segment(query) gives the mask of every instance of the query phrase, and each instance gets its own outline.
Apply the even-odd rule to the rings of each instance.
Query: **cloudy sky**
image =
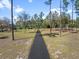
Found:
[[[36,13],[39,14],[42,10],[45,14],[45,17],[47,15],[49,10],[49,6],[47,4],[46,6],[44,2],[47,0],[14,0],[14,18],[16,18],[18,14],[24,11],[28,14],[32,15],[31,16]],[[10,7],[11,5],[10,0],[0,0],[0,17],[6,17],[10,18]],[[53,0],[52,3],[52,12],[56,10],[57,11],[59,12],[60,9],[59,8],[60,2],[59,4],[60,0]],[[71,14],[71,3],[68,8],[69,11],[67,12]],[[75,14],[74,17],[75,19]]]

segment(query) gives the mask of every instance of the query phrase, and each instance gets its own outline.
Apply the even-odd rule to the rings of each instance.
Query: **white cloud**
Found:
[[[0,8],[3,8],[4,7],[2,3],[0,3]]]
[[[52,13],[56,11],[58,12],[58,15],[60,15],[60,8],[55,8],[51,9]],[[68,15],[69,13],[72,18],[72,10],[71,9],[67,11]],[[43,19],[45,19],[45,18],[48,14],[50,12],[47,12],[46,15],[43,16]],[[75,20],[76,16],[75,11],[74,9],[74,14],[73,15]]]
[[[9,0],[0,0],[0,8],[6,7],[6,8],[10,9],[11,8],[11,4]]]
[[[26,11],[24,9],[18,6],[15,8],[15,12],[18,13],[20,13]]]
[[[14,16],[13,19],[17,19],[17,16]]]
[[[67,13],[69,13],[72,19],[72,11],[70,8],[70,11],[69,9]],[[73,18],[76,19],[76,14],[74,9],[73,14],[74,17]]]
[[[32,4],[32,0],[28,0],[30,4],[31,2]]]
[[[54,8],[50,10],[52,11],[52,13],[56,11],[57,11],[60,16],[60,8]]]
[[[18,21],[17,17],[19,16],[15,15],[13,18],[15,23],[16,22]]]
[[[68,10],[67,14],[68,13],[72,13],[72,10]]]
[[[10,0],[0,0],[0,8],[6,8],[11,9],[11,5]],[[18,13],[23,12],[25,10],[19,6],[15,6],[13,7],[15,12]]]
[[[47,16],[43,16],[43,19],[47,18],[45,17]]]
[[[53,11],[51,12],[57,11],[60,16],[60,8],[55,8],[50,10]],[[71,14],[72,12],[71,8],[70,10],[67,11],[67,13]],[[75,9],[73,12],[75,13]],[[63,10],[62,11],[63,13]]]
[[[68,14],[72,13],[72,12],[71,8],[70,11],[69,9],[67,13],[70,13]],[[72,11],[75,13],[75,10]]]
[[[57,11],[60,16],[60,8],[55,8],[50,10],[53,11],[51,12]],[[66,12],[71,15],[69,16],[72,17],[72,13],[72,9],[71,9]],[[74,20],[76,18],[75,9],[73,12],[74,12],[73,14],[74,18],[73,16]]]
[[[60,16],[60,9],[58,8],[54,8],[50,10],[52,11],[52,13],[56,11],[57,11]],[[46,15],[43,16],[43,19],[47,18],[45,17],[50,13],[48,12],[44,14]]]

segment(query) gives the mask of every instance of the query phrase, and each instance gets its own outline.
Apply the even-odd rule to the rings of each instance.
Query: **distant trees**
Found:
[[[79,0],[76,0],[75,2],[75,6],[76,14],[79,15]]]
[[[63,0],[63,11],[65,12],[69,11],[67,9],[69,4],[68,0]]]
[[[35,29],[39,29],[39,28],[50,28],[50,20],[49,21],[50,13],[46,16],[46,18],[43,19],[44,13],[42,12],[39,15],[35,14],[32,17],[29,17],[29,15],[28,14],[20,14],[20,15],[18,15],[17,19],[16,19],[17,20],[15,26],[17,29],[32,29],[35,28]],[[69,27],[69,28],[72,27],[72,20],[70,20],[70,15],[63,12],[61,13],[61,24],[62,24],[62,27],[63,29]],[[55,11],[51,13],[52,14],[51,23],[52,24],[52,28],[59,28],[60,27],[60,20],[59,19],[60,19],[60,16],[57,11]],[[11,28],[11,25],[10,22],[8,20],[11,20],[7,18],[3,18],[4,20],[0,19],[0,28],[4,29],[3,28],[6,28],[5,26],[7,26],[7,28]],[[79,18],[77,17],[77,24],[79,23],[79,20],[78,20]],[[73,20],[76,25],[76,21],[75,20]],[[23,17],[26,16],[26,18]],[[79,27],[78,24],[77,27]],[[66,26],[67,24],[68,26]],[[2,24],[4,24],[2,25]],[[3,26],[3,25],[5,25]],[[74,26],[75,27],[75,25]],[[2,26],[1,26],[2,25]]]
[[[8,20],[11,20],[6,17],[2,17],[4,18],[0,18],[0,30],[2,31],[6,31],[10,30],[11,26],[10,28],[10,21]]]
[[[71,0],[72,8],[72,29],[74,25],[73,26],[74,22],[73,19],[74,7],[74,1],[76,0]]]
[[[79,28],[79,17],[77,17],[76,20],[76,28]]]
[[[16,22],[16,26],[18,26],[18,28],[23,29],[24,28],[28,28],[32,29],[33,28],[37,28],[38,29],[42,27],[43,19],[44,13],[42,12],[41,11],[39,15],[35,14],[31,17],[27,14],[23,13],[20,15],[18,15],[17,19],[19,20]]]
[[[78,23],[79,25],[79,0],[75,0],[75,4],[76,16],[76,31],[78,26],[79,28]]]
[[[46,16],[47,17],[43,19],[44,13],[42,12],[40,12],[39,15],[35,14],[31,17],[29,15],[25,13],[19,14],[16,20],[17,20],[15,24],[13,25],[15,25],[14,28],[16,27],[16,29],[30,29],[37,28],[35,29],[44,28],[50,28],[50,23],[49,16],[50,18],[50,13]],[[59,21],[60,15],[59,16],[57,11],[53,11],[55,12],[51,13],[52,19],[51,17],[51,22],[52,28],[59,28],[59,23],[60,25]],[[11,28],[11,25],[9,20],[11,20],[5,17],[1,19],[0,17],[0,28],[3,28],[1,29],[8,27],[6,28]],[[68,24],[68,19],[70,19],[70,15],[69,15],[62,13],[62,26],[65,27],[65,26],[63,25]],[[65,17],[67,18],[64,18]],[[66,19],[66,20],[65,21],[65,19]],[[70,22],[69,21],[69,23],[70,23]],[[2,26],[2,24],[3,24],[3,25]]]
[[[43,19],[44,13],[42,12],[40,12],[39,17],[39,27],[40,29],[43,25]]]
[[[36,22],[33,16],[31,18],[31,25],[30,23],[31,27],[32,28],[36,28]]]
[[[26,17],[29,15],[27,14],[25,19],[24,17],[25,15],[24,14],[18,15],[17,19],[18,21],[16,23],[16,27],[20,29],[28,28],[32,29],[33,28],[37,29],[42,28],[50,28],[52,25],[52,28],[59,28],[60,26],[59,27],[60,23],[59,20],[60,22],[59,18],[60,20],[60,16],[57,11],[55,11],[51,13],[51,26],[50,23],[50,19],[49,21],[50,15],[50,11],[49,14],[45,17],[47,18],[43,19],[44,13],[42,12],[41,11],[39,15],[35,14],[31,17]],[[71,20],[70,22],[70,15],[69,14],[65,14],[63,11],[61,14],[62,19],[61,17],[61,23],[63,28],[66,28],[66,24],[70,24]]]
[[[19,15],[18,15],[17,19],[19,20],[16,22],[16,26],[21,29],[26,29],[28,24],[27,22],[30,18],[30,16],[24,12],[22,13]]]
[[[47,17],[43,19],[44,13],[42,12],[38,13],[40,14],[35,13],[35,14],[31,16],[25,12],[20,13],[17,18],[16,21],[17,19],[16,24],[13,24],[17,26],[14,26],[18,29],[31,29],[36,28],[34,29],[46,28],[50,28],[50,33],[52,33],[52,28],[60,28],[64,29],[65,27],[65,29],[77,26],[78,28],[79,26],[78,25],[79,19],[78,21],[79,17],[79,0],[70,0],[72,2],[68,2],[70,1],[68,0],[59,0],[61,1],[60,10],[60,14],[56,11],[51,12],[53,11],[51,11],[52,7],[52,1],[54,0],[49,0],[45,1],[45,4],[49,6],[49,12],[47,16],[45,16]],[[1,20],[0,18],[0,28],[3,28],[3,25],[6,25],[11,27],[11,24],[7,22],[10,22],[8,21],[9,19],[5,17],[3,18],[6,20]],[[70,14],[67,13],[69,4],[70,3],[71,3],[72,7],[72,18],[71,20]],[[73,19],[74,6],[75,6],[76,16],[77,14],[77,19],[75,20]],[[61,9],[62,7],[63,9],[62,10],[64,11],[61,11]],[[62,5],[64,6],[61,6]]]
[[[69,4],[68,0],[63,0],[63,15],[64,19],[63,17],[64,22],[64,26],[68,28],[68,20],[67,17],[68,19],[67,14],[68,9],[66,8],[68,8],[68,4]]]
[[[19,21],[16,22],[16,26],[18,29],[22,29],[23,27],[23,19],[21,15],[18,15],[17,19],[15,19]]]
[[[34,17],[35,24],[35,28],[38,28],[38,21],[37,23],[38,19],[38,15],[36,14],[35,13],[33,17]]]
[[[69,19],[68,18],[68,14],[67,14],[63,12],[61,14],[61,20],[62,28],[68,28]]]
[[[52,14],[52,22],[51,20],[52,24],[52,28],[59,27],[58,24],[57,19],[58,21],[58,12],[56,11],[55,10]]]
[[[52,0],[48,0],[44,3],[47,5],[49,5],[49,9],[50,13],[49,11],[50,15],[50,19],[49,17],[50,23],[50,35],[52,32],[52,27],[51,18],[52,18],[51,14],[51,10]]]

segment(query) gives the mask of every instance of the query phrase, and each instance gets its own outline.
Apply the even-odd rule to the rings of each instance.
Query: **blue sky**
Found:
[[[24,11],[28,14],[32,15],[31,16],[36,13],[39,14],[42,10],[45,14],[45,17],[47,15],[49,10],[49,6],[45,5],[45,3],[44,2],[48,0],[14,0],[14,18],[16,18],[18,14]],[[0,0],[0,17],[6,17],[10,18],[10,6],[11,4],[9,0]],[[60,9],[59,8],[60,2],[59,4],[60,0],[53,0],[52,3],[52,12],[56,11],[54,10],[58,11],[58,14]],[[71,14],[71,3],[68,8],[69,11],[67,12]],[[74,17],[75,19],[75,14]]]

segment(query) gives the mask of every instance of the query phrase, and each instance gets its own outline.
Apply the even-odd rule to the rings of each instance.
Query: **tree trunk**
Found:
[[[12,40],[14,40],[14,29],[13,18],[13,0],[11,0],[11,15],[12,27]]]
[[[61,0],[60,1],[60,38],[61,36]]]
[[[52,33],[52,22],[51,19],[52,21],[51,16],[52,18],[51,11],[51,3],[50,5],[50,36]]]

